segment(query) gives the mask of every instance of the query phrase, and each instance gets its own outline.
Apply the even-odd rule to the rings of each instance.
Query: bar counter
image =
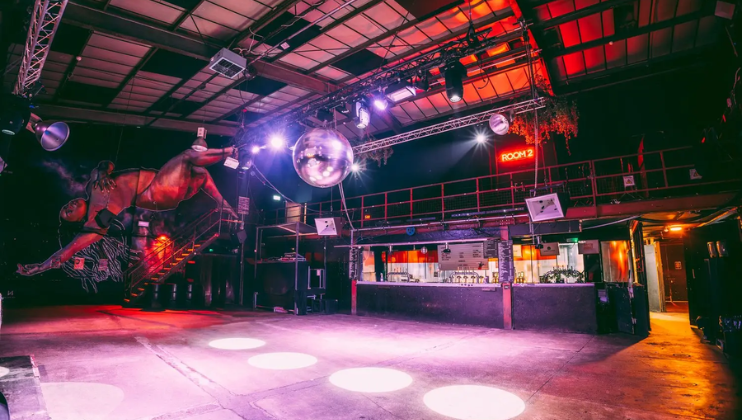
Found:
[[[596,334],[598,329],[596,289],[594,283],[552,284],[513,284],[511,291],[511,314],[505,314],[502,284],[454,283],[361,282],[357,282],[357,314],[448,323],[477,325],[504,329],[504,320],[507,315],[511,316],[513,328]]]

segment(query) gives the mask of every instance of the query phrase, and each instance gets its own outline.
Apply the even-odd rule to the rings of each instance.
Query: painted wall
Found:
[[[9,153],[5,158],[9,166],[0,177],[0,293],[9,298],[32,303],[117,301],[121,298],[124,273],[129,266],[159,244],[158,237],[170,237],[187,224],[217,205],[212,198],[201,191],[169,210],[133,206],[115,217],[103,239],[81,250],[58,268],[27,277],[17,274],[19,264],[25,265],[42,263],[68,243],[83,229],[82,223],[70,223],[60,220],[60,209],[72,199],[88,197],[101,191],[90,188],[91,174],[101,161],[111,161],[115,166],[112,178],[126,171],[139,171],[143,168],[158,171],[170,160],[191,147],[195,134],[143,129],[71,124],[71,136],[67,143],[57,152],[44,152],[29,133],[21,133],[12,140]],[[236,205],[237,173],[217,162],[207,169],[217,188],[229,203]],[[171,177],[163,185],[169,188],[185,188],[182,177]],[[229,139],[218,137],[208,137],[209,147],[221,147]],[[75,258],[84,258],[83,270],[75,269]],[[138,221],[149,221],[149,229],[137,228]],[[127,186],[121,185],[112,190],[111,198]],[[146,179],[140,177],[142,186]]]

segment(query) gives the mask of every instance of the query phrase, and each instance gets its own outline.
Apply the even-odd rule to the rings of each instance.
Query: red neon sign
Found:
[[[500,161],[505,163],[510,162],[519,161],[528,159],[532,159],[534,156],[534,147],[527,147],[522,149],[506,152],[500,153]]]

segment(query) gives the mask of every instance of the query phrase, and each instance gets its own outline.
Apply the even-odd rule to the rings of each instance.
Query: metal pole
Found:
[[[256,282],[257,278],[258,263],[260,259],[260,238],[261,228],[256,225],[256,235],[254,255],[254,283]],[[253,304],[253,309],[256,309],[256,299],[254,295]]]
[[[299,295],[298,282],[298,265],[299,237],[300,239],[299,232],[299,222],[296,222],[295,227],[295,232],[296,236],[295,243],[295,250],[294,254],[295,262],[295,302],[294,307],[295,311],[295,315],[299,315],[298,306],[296,300],[297,295]],[[304,306],[307,302],[303,302]]]

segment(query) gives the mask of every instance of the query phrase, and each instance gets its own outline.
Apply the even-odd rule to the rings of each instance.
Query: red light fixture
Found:
[[[158,236],[157,240],[160,241],[168,241],[169,239],[170,238],[166,235],[162,235]]]

